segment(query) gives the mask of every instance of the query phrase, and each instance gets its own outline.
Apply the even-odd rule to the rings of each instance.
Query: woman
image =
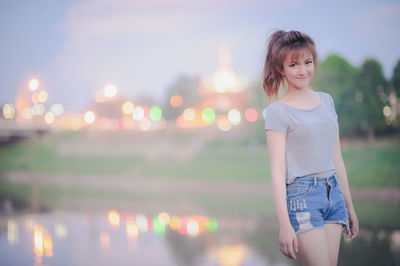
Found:
[[[279,242],[281,252],[290,258],[297,259],[300,265],[337,265],[340,242],[342,232],[348,238],[354,238],[358,232],[358,220],[353,205],[348,184],[347,176],[341,153],[338,122],[333,100],[329,93],[321,92],[315,92],[310,87],[317,61],[317,54],[313,40],[306,34],[296,31],[285,32],[280,30],[273,32],[269,40],[263,73],[263,88],[268,97],[277,96],[280,85],[287,87],[286,93],[279,99],[268,106],[265,113],[265,123],[266,137],[271,170],[271,180],[274,201],[280,226]]]

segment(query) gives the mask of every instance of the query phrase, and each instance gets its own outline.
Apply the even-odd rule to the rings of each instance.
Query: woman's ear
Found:
[[[276,71],[279,73],[284,77],[285,76],[284,73],[283,69],[281,69],[281,68],[277,66],[276,68],[275,66]]]

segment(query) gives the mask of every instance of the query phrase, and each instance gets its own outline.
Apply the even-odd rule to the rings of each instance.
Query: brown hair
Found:
[[[268,39],[267,54],[265,60],[262,76],[262,85],[267,96],[275,95],[277,97],[280,84],[283,80],[283,75],[279,72],[283,70],[283,62],[287,54],[293,51],[297,54],[293,56],[298,57],[301,50],[309,50],[312,54],[315,67],[316,67],[317,55],[313,39],[307,35],[298,31],[290,31],[286,32],[282,30],[275,30]]]

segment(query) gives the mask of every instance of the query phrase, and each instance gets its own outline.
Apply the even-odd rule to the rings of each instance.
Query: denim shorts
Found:
[[[324,223],[338,223],[343,225],[343,229],[347,229],[350,233],[348,212],[347,210],[338,178],[334,174],[328,177],[317,177],[309,176],[296,178],[292,183],[286,184],[287,192],[287,205],[290,222],[296,234],[317,228],[324,227]]]

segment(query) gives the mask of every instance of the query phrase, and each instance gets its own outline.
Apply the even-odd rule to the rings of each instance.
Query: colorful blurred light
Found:
[[[138,121],[142,121],[140,120],[144,119],[144,110],[142,106],[137,106],[134,108],[133,115],[134,120]]]
[[[44,234],[43,243],[44,250],[44,254],[48,257],[53,257],[53,244],[52,239],[49,234]]]
[[[149,115],[151,120],[154,121],[159,121],[161,119],[162,115],[162,111],[160,107],[156,105],[150,108],[150,115]]]
[[[129,101],[125,102],[122,106],[122,110],[123,114],[124,114],[128,115],[133,113],[134,109],[134,104],[132,102]]]
[[[29,83],[29,88],[31,91],[35,91],[38,87],[39,83],[37,79],[35,78],[34,78],[30,80]]]
[[[64,110],[64,106],[61,104],[53,104],[50,109],[51,112],[56,116],[61,116],[63,114]]]
[[[91,111],[87,111],[84,115],[84,120],[87,124],[91,124],[95,121],[95,117],[96,118],[94,113]]]
[[[114,98],[112,97],[116,96],[117,92],[117,88],[114,84],[110,84],[105,87],[104,92],[105,97],[110,98]]]
[[[8,219],[7,226],[7,239],[10,246],[15,246],[18,242],[19,238],[19,234],[18,223],[13,219]]]
[[[61,239],[63,239],[67,237],[68,233],[67,226],[65,224],[61,223],[55,223],[54,228],[54,232],[56,236],[57,237]]]
[[[204,122],[208,124],[212,124],[215,120],[215,111],[211,108],[205,108],[204,110],[203,108],[202,114],[202,118]]]
[[[214,232],[216,231],[218,227],[218,223],[216,219],[213,218],[209,218],[207,227],[206,228],[207,231],[210,232]]]
[[[171,229],[175,231],[179,229],[181,224],[181,222],[180,218],[176,216],[172,216],[170,219],[170,221],[169,225]]]
[[[158,216],[160,221],[166,226],[168,226],[170,222],[170,218],[169,214],[165,212],[160,212]]]
[[[163,221],[160,221],[159,216],[157,216],[153,218],[153,228],[154,232],[155,232],[161,235],[165,233],[165,225]]]
[[[223,116],[219,119],[218,120],[218,128],[222,131],[228,131],[232,128],[231,123],[225,116]]]
[[[38,94],[38,98],[41,103],[42,103],[46,102],[48,98],[48,94],[47,92],[43,90],[44,91],[42,91]]]
[[[184,119],[190,121],[194,120],[196,116],[195,113],[194,109],[190,108],[186,108],[183,113],[183,115]]]
[[[32,107],[32,114],[35,116],[39,116],[44,114],[45,109],[43,104],[34,104]]]
[[[386,105],[385,107],[384,105],[383,112],[384,116],[389,117],[391,114],[391,108],[390,107]]]
[[[228,118],[232,125],[238,125],[241,121],[241,115],[239,110],[235,109],[231,109],[228,113]]]
[[[112,210],[108,212],[108,220],[111,226],[115,227],[119,227],[120,225],[120,216],[118,212],[114,210]]]
[[[255,122],[258,118],[257,110],[254,108],[248,108],[245,112],[245,116],[248,121],[251,122]]]
[[[220,265],[227,266],[237,266],[242,265],[243,259],[245,254],[245,250],[243,246],[241,245],[234,245],[232,246],[224,246],[218,249],[218,257]]]
[[[34,227],[34,252],[36,256],[43,256],[43,230],[41,226],[36,224]]]
[[[3,107],[3,115],[5,119],[13,119],[15,117],[16,111],[14,105],[10,104],[5,104]]]
[[[110,236],[105,232],[101,232],[100,235],[100,243],[103,248],[109,248],[110,246]]]
[[[51,112],[47,112],[44,117],[44,120],[46,124],[52,124],[54,121],[54,114]]]
[[[183,101],[181,96],[179,95],[174,95],[170,97],[170,104],[174,107],[178,107],[182,105]]]
[[[126,226],[126,232],[128,236],[128,237],[133,238],[137,238],[138,236],[138,228],[135,222],[133,221],[127,221]]]
[[[199,223],[195,220],[189,220],[187,223],[187,231],[188,235],[195,236],[199,234]]]
[[[148,224],[146,216],[141,214],[138,214],[136,217],[136,222],[139,232],[147,232],[148,230]]]

